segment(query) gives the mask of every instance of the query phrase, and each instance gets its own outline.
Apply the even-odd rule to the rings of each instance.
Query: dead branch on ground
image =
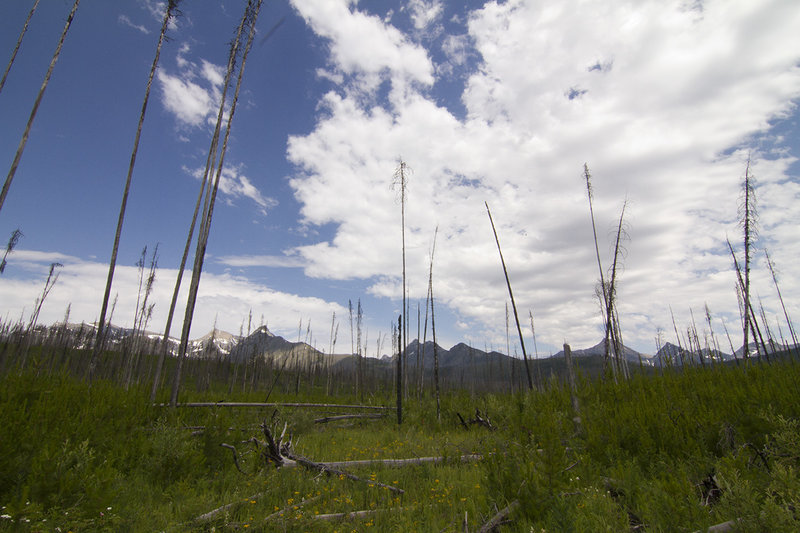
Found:
[[[478,533],[488,533],[492,531],[500,525],[507,522],[508,517],[520,504],[519,500],[514,500],[506,507],[494,515],[488,522],[484,523],[478,531]]]
[[[460,413],[456,413],[459,419],[461,424],[465,429],[469,429],[469,426],[475,424],[485,427],[491,431],[497,430],[497,427],[493,425],[491,421],[487,415],[482,415],[477,407],[475,413],[475,417],[470,420],[465,420]]]
[[[220,446],[226,448],[230,449],[232,452],[234,462],[235,466],[239,472],[244,474],[245,473],[241,468],[238,459],[238,455],[235,447],[231,445],[225,443],[221,443]]]

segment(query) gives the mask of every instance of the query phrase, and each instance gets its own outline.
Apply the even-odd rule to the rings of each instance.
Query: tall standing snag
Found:
[[[793,351],[797,351],[798,347],[798,339],[795,332],[793,324],[786,309],[779,286],[774,264],[768,252],[765,247],[764,253],[765,252],[767,262],[779,299],[793,344]],[[1,268],[0,272],[2,272]]]
[[[14,177],[29,136],[33,122],[55,66],[58,60],[66,36],[78,7],[80,0],[75,0],[74,3],[47,71],[34,103],[25,129],[16,152],[15,156],[0,194],[0,209],[1,211],[12,181]]]
[[[407,323],[408,319],[406,293],[406,272],[405,227],[405,204],[407,181],[406,175],[410,169],[405,162],[400,158],[398,166],[394,173],[392,187],[398,186],[399,190],[401,206],[401,224],[402,246],[402,299],[403,305],[402,312],[404,327],[398,331],[403,349],[399,355],[402,363],[404,374],[406,369],[406,364],[403,352],[408,343],[407,338]]]
[[[485,202],[487,211],[493,231],[504,272],[507,285],[518,332],[521,348],[523,355],[526,371],[529,388],[529,390],[533,390],[533,383],[521,329],[516,306],[509,278],[503,256],[498,237],[488,204],[488,202]]]
[[[436,407],[437,421],[441,422],[440,394],[439,375],[439,368],[438,347],[436,339],[433,286],[432,279],[434,256],[436,242],[436,238],[438,234],[438,225],[435,231],[431,252],[428,293],[429,295],[431,315],[431,325],[433,345],[434,367],[434,380]]]
[[[616,278],[619,259],[622,252],[621,241],[624,234],[624,229],[623,225],[624,215],[627,205],[627,200],[624,201],[620,216],[615,241],[614,256],[608,288],[606,292],[606,333],[605,340],[606,346],[611,340],[614,350],[614,367],[618,373],[622,373],[625,378],[627,378],[627,366],[620,361],[623,349],[616,315]]]
[[[604,279],[604,272],[602,266],[600,255],[597,235],[595,221],[593,211],[593,196],[591,182],[591,175],[588,168],[588,164],[584,163],[584,178],[586,182],[587,193],[589,204],[597,262],[600,278],[600,282],[602,294],[602,301],[605,321],[609,306],[609,301],[606,283]],[[608,366],[609,354],[609,347],[608,336],[606,336],[604,344],[604,362]],[[608,326],[606,321],[606,331],[608,331]]]
[[[153,79],[159,61],[161,48],[164,41],[169,22],[173,16],[179,0],[169,0],[165,12],[153,62],[150,70],[136,131],[120,207],[107,278],[96,335],[95,344],[89,366],[89,375],[90,381],[93,375],[97,357],[102,349],[102,344],[105,317],[108,305],[115,268],[128,197],[139,144]]]
[[[224,83],[226,89],[230,82],[234,68],[244,27],[249,24],[249,34],[242,58],[231,108],[229,112],[225,135],[220,153],[220,157],[217,165],[213,188],[207,192],[205,206],[198,238],[193,271],[185,313],[177,364],[174,376],[170,402],[173,407],[177,405],[178,393],[180,385],[182,366],[188,347],[188,340],[197,294],[213,213],[214,206],[224,163],[224,158],[235,112],[247,57],[254,38],[256,21],[262,4],[262,0],[250,0],[246,7],[245,12],[237,29],[237,33],[231,48],[227,70]],[[217,119],[218,127],[223,118],[225,99],[223,94]]]
[[[743,232],[744,258],[744,268],[740,281],[744,303],[743,328],[743,342],[744,350],[749,352],[749,334],[751,317],[749,312],[750,306],[750,264],[752,253],[752,245],[758,234],[755,188],[755,180],[750,171],[751,159],[748,154],[744,179],[741,184],[742,189],[739,208],[739,217]]]

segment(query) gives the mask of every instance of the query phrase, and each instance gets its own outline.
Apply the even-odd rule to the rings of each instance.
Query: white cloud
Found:
[[[470,45],[469,36],[464,34],[465,35],[448,35],[444,40],[442,44],[442,49],[451,63],[457,66],[465,65],[470,54]]]
[[[197,127],[207,124],[213,128],[219,113],[219,103],[222,97],[226,68],[201,58],[199,64],[187,58],[191,52],[191,46],[187,43],[183,43],[180,47],[176,56],[176,62],[180,72],[176,74],[169,74],[163,69],[157,70],[156,77],[161,86],[162,92],[162,103],[167,111],[173,114],[181,126]],[[222,119],[226,121],[230,106],[226,104],[228,108]]]
[[[265,255],[238,255],[236,256],[224,256],[216,258],[216,261],[221,264],[232,267],[262,267],[285,268],[296,268],[305,266],[305,261],[300,257],[288,255],[279,256]]]
[[[224,82],[226,72],[226,68],[222,66],[213,64],[203,59],[201,60],[202,66],[201,72],[203,78],[210,82],[215,89],[220,90]]]
[[[267,215],[267,210],[277,205],[277,201],[273,198],[264,195],[257,187],[253,185],[249,178],[242,173],[240,167],[229,166],[225,166],[222,171],[219,184],[218,191],[227,197],[227,201],[232,205],[233,200],[240,198],[248,198],[257,204],[262,215]],[[184,167],[184,171],[190,174],[199,180],[203,178],[204,168],[190,169]]]
[[[410,0],[406,8],[409,10],[412,22],[416,30],[422,31],[428,28],[433,24],[441,17],[443,10],[443,5],[441,1],[435,0],[425,1],[427,0]]]
[[[123,14],[124,15],[119,15],[118,20],[119,23],[129,27],[138,31],[144,34],[148,34],[151,32],[143,25],[139,24],[139,25],[135,24],[131,21],[129,17]]]
[[[212,92],[187,78],[168,74],[162,70],[158,70],[156,76],[162,87],[162,103],[167,110],[175,115],[179,122],[185,125],[195,127],[204,124],[213,114],[215,107]]]
[[[371,91],[377,88],[387,70],[393,83],[404,85],[410,81],[430,86],[433,82],[433,68],[425,50],[409,41],[401,32],[378,17],[368,15],[347,0],[294,0],[292,4],[317,34],[329,40],[331,51],[331,60],[336,67],[346,74],[357,75],[362,88]]]
[[[621,321],[626,343],[651,349],[657,327],[672,331],[668,305],[674,305],[677,319],[707,304],[733,324],[737,307],[725,235],[738,236],[735,218],[739,182],[751,140],[769,129],[769,120],[788,114],[800,94],[800,11],[790,2],[704,2],[702,11],[684,9],[682,2],[490,2],[469,16],[468,36],[443,40],[451,60],[475,53],[483,59],[463,90],[467,118],[460,121],[419,91],[432,84],[426,52],[380,21],[342,3],[302,3],[298,8],[314,31],[331,41],[331,68],[359,77],[389,69],[425,82],[418,91],[408,84],[383,107],[359,97],[360,79],[345,81],[342,94],[325,94],[315,131],[290,138],[287,154],[299,171],[291,182],[306,225],[335,224],[333,239],[296,248],[308,263],[306,274],[319,278],[370,280],[372,294],[400,298],[400,209],[388,185],[400,154],[415,169],[409,181],[406,240],[411,296],[424,299],[429,247],[435,225],[440,227],[433,275],[438,298],[489,340],[504,328],[505,284],[483,202],[491,205],[519,308],[536,312],[538,341],[557,347],[565,340],[580,346],[597,342],[602,334],[594,287],[597,274],[582,166],[587,161],[594,176],[594,207],[604,264],[609,267],[615,226],[623,198],[629,198],[630,243],[619,285]],[[761,178],[762,240],[781,255],[778,264],[790,265],[800,249],[793,235],[800,213],[797,177],[788,175],[791,158],[779,153],[766,158],[755,149],[755,173]],[[760,292],[772,290],[760,262],[753,273]],[[784,290],[800,297],[800,285],[788,279]],[[371,47],[355,46],[354,40],[372,36]]]
[[[70,322],[93,322],[98,318],[108,268],[107,264],[83,260],[66,254],[17,249],[9,258],[9,265],[0,284],[0,301],[4,302],[4,320],[27,322],[35,300],[40,295],[51,262],[58,261],[64,265],[59,271],[58,281],[44,302],[39,320],[40,324],[49,324],[63,320],[67,306],[71,305]],[[298,320],[320,324],[329,323],[332,311],[343,317],[347,310],[337,304],[318,298],[280,292],[237,276],[204,272],[201,279],[191,338],[201,337],[216,324],[218,328],[236,334],[252,309],[253,317],[264,315],[271,330],[288,338],[295,338]],[[112,319],[114,324],[132,327],[138,287],[138,271],[137,267],[117,264],[111,296],[119,295]],[[150,301],[155,305],[149,331],[163,331],[178,270],[159,268],[156,274],[156,279]],[[171,335],[179,335],[191,272],[185,272]]]
[[[176,58],[176,62],[179,68],[184,71],[187,71],[187,75],[191,76],[192,74],[191,69],[196,68],[195,65],[187,60],[186,57],[191,51],[191,46],[187,43],[182,43],[177,54]]]

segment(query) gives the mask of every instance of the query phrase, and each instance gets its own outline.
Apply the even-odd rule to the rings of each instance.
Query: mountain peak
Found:
[[[270,331],[266,325],[262,325],[251,333],[251,337],[253,335],[262,335],[270,337],[274,337],[275,335]]]

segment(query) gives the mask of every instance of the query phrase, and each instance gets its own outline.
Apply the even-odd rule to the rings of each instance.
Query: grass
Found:
[[[318,461],[445,456],[448,461],[400,468],[374,465],[345,468],[368,482],[358,482],[297,468],[278,469],[265,463],[250,437],[262,437],[258,424],[273,417],[273,409],[170,409],[151,406],[146,383],[126,391],[120,385],[98,379],[90,386],[63,373],[8,372],[0,381],[0,531],[230,531],[234,530],[329,531],[463,531],[465,517],[471,532],[515,499],[521,504],[503,531],[623,531],[643,524],[648,531],[694,531],[738,517],[740,531],[794,531],[800,524],[795,510],[800,503],[800,406],[797,402],[800,367],[789,361],[770,365],[685,369],[680,373],[634,377],[622,383],[578,378],[583,425],[576,433],[568,391],[559,381],[551,381],[545,391],[475,396],[456,391],[442,395],[442,423],[436,422],[434,397],[407,401],[403,426],[397,426],[395,417],[314,424],[327,411],[281,408],[274,417],[290,425],[297,453]],[[470,416],[478,407],[500,429],[462,428],[455,413]],[[270,401],[314,401],[319,396],[278,392]],[[229,396],[234,401],[261,401],[263,390]],[[319,515],[371,511],[355,518],[320,520]],[[470,453],[482,453],[485,460],[462,463],[457,458]],[[230,451],[222,443],[235,446],[243,474],[235,468]],[[204,521],[196,517],[227,504],[233,504]],[[391,403],[391,390],[384,396],[372,396],[371,403]],[[378,486],[378,482],[404,489],[400,496]],[[213,386],[208,393],[186,395],[213,401]],[[205,426],[203,433],[194,434],[190,426]],[[348,404],[351,398],[334,399]]]

